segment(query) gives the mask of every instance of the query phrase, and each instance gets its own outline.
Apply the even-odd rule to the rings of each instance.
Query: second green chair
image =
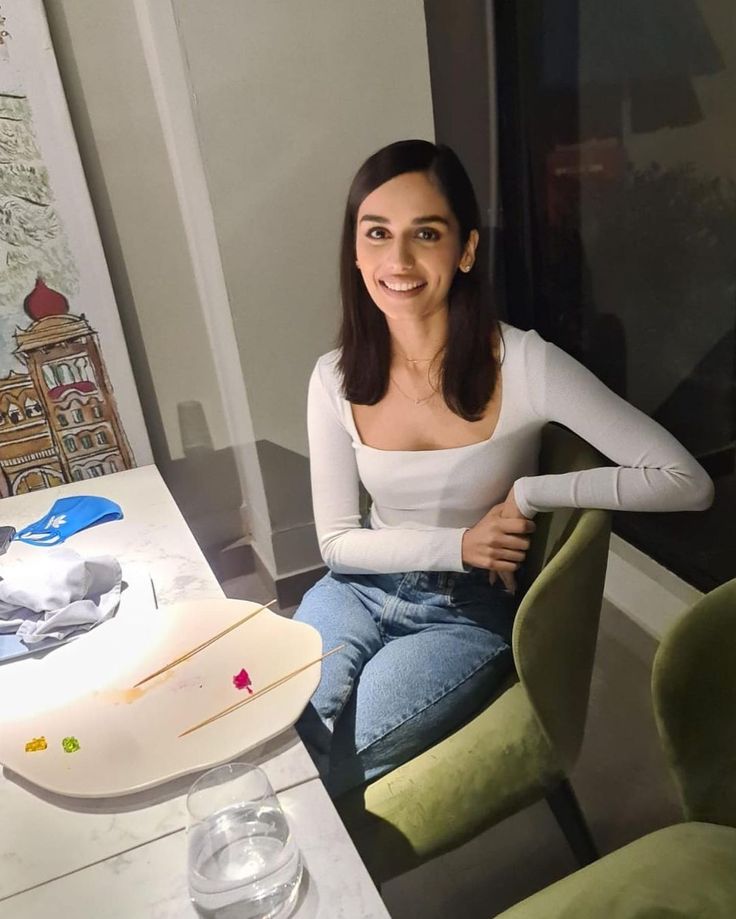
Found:
[[[686,822],[648,834],[550,886],[502,914],[503,919],[719,919],[736,918],[736,578],[708,594],[683,615],[659,646],[653,666],[652,693],[656,720],[664,751],[678,788]]]

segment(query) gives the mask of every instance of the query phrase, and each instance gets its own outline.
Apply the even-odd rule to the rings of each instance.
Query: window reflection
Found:
[[[521,94],[528,113],[518,137],[519,148],[528,148],[532,174],[532,250],[535,269],[533,325],[582,361],[612,388],[668,428],[701,461],[717,483],[715,507],[703,514],[617,514],[615,530],[701,589],[709,589],[735,575],[736,540],[728,517],[736,487],[736,38],[731,0],[670,1],[545,0],[515,21],[525,88]],[[514,321],[513,298],[509,298],[509,318]],[[500,163],[508,178],[514,166]]]

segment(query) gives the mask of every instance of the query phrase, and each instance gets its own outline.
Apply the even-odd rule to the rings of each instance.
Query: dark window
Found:
[[[672,432],[698,459],[716,482],[715,506],[703,513],[616,513],[613,527],[620,535],[704,591],[733,577],[736,540],[731,519],[736,482],[736,169],[736,44],[732,0],[672,3],[615,3],[593,0],[584,4],[555,0],[515,4],[498,0],[496,7],[500,175],[504,233],[502,261],[508,317],[516,325],[535,328],[586,364],[611,388]]]

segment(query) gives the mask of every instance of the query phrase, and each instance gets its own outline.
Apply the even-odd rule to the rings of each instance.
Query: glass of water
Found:
[[[208,770],[192,785],[187,798],[188,822],[188,880],[191,900],[202,915],[218,919],[283,919],[290,914],[296,901],[302,873],[302,860],[286,818],[265,773],[257,767],[243,763],[231,763]]]

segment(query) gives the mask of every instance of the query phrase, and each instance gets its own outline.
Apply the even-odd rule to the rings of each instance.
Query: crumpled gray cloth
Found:
[[[5,578],[0,577],[0,633],[13,633],[28,646],[49,638],[64,639],[74,632],[88,630],[109,617],[115,612],[120,600],[122,577],[121,567],[117,559],[111,556],[84,558],[70,548],[60,548],[47,551],[42,559],[14,567]]]

